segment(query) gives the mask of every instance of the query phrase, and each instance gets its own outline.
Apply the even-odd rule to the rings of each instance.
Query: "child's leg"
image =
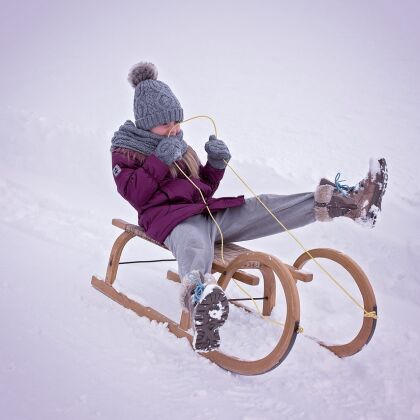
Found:
[[[212,232],[212,225],[214,222],[201,215],[196,215],[187,219],[176,226],[164,241],[164,243],[173,254],[178,262],[178,269],[181,279],[193,270],[197,270],[203,274],[211,272],[211,268],[214,252],[214,232]]]
[[[245,203],[239,207],[229,208],[220,212],[216,213],[215,217],[221,228],[225,242],[236,242],[254,239],[282,232],[283,228],[279,225],[255,197],[245,199]],[[290,195],[262,194],[258,196],[261,200],[289,230],[309,224],[315,221],[314,210],[314,193],[301,193]],[[213,228],[216,233],[216,241],[220,241],[220,235],[213,221]]]
[[[215,284],[215,280],[211,275],[211,266],[213,261],[215,233],[212,228],[213,222],[203,215],[197,215],[187,219],[183,222],[176,226],[164,242],[178,260],[178,267],[182,285],[180,299],[183,309],[189,311],[191,317],[193,332],[193,348],[198,351],[206,352],[217,349],[220,345],[219,329],[227,319],[229,311],[228,300],[222,289]]]

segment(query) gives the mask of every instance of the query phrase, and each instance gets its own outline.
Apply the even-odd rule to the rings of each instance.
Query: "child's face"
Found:
[[[180,126],[177,122],[173,121],[170,122],[162,125],[161,125],[154,127],[150,130],[152,133],[157,134],[163,136],[168,136],[169,133],[173,136],[178,134],[180,130]]]

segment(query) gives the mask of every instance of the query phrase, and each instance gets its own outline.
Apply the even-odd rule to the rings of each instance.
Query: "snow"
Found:
[[[376,174],[380,173],[380,167],[379,158],[373,158],[371,157],[369,161],[369,174],[371,174],[372,179]]]
[[[223,314],[223,310],[222,305],[219,301],[218,308],[218,309],[211,310],[209,311],[209,315],[211,318],[220,320]]]
[[[212,419],[217,418],[248,419],[420,419],[419,306],[420,239],[419,233],[420,180],[418,175],[420,83],[420,55],[418,47],[419,2],[411,0],[398,1],[299,2],[229,3],[218,0],[208,3],[177,2],[105,4],[99,1],[62,3],[44,0],[21,5],[17,2],[3,1],[0,19],[2,51],[0,117],[2,145],[0,227],[2,262],[0,269],[0,412],[3,419]],[[352,186],[367,173],[370,156],[386,157],[389,171],[388,187],[375,228],[367,230],[346,219],[310,225],[292,232],[309,248],[332,247],[349,255],[363,267],[376,293],[379,320],[371,343],[351,358],[339,359],[312,338],[338,343],[353,338],[363,318],[359,309],[309,261],[304,270],[315,273],[312,283],[298,283],[303,334],[299,334],[292,350],[281,366],[262,376],[246,377],[228,373],[192,351],[187,339],[177,339],[165,326],[137,316],[90,287],[91,275],[104,276],[111,246],[121,231],[110,224],[113,216],[135,223],[137,214],[115,191],[108,146],[113,133],[126,119],[132,119],[132,89],[125,79],[131,65],[143,59],[155,62],[162,80],[168,83],[182,102],[187,117],[204,113],[215,118],[220,138],[227,143],[233,156],[230,163],[257,193],[289,194],[313,190],[319,178],[341,172]],[[174,320],[180,320],[179,284],[165,280],[167,269],[176,270],[176,262],[121,266],[115,287],[130,297],[152,307]],[[242,357],[261,357],[271,350],[282,328],[231,305],[229,319],[220,331],[223,351]],[[240,245],[272,254],[291,265],[302,250],[287,234],[247,242]],[[135,238],[125,248],[123,260],[171,258],[170,252]],[[185,137],[204,160],[204,143],[214,129],[206,120],[195,120],[184,127]],[[215,196],[249,194],[229,169]],[[361,296],[344,271],[327,262],[323,263],[359,301]],[[273,320],[284,321],[284,297],[279,289]],[[233,283],[226,292],[233,299],[244,295]],[[243,286],[254,296],[262,296],[262,287]]]
[[[203,301],[207,295],[208,295],[213,292],[215,288],[218,288],[217,284],[207,284],[203,290],[202,294],[200,296],[200,301]]]

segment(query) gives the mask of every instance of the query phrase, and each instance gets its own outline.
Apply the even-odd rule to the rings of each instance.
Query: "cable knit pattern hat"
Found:
[[[135,122],[137,127],[145,130],[149,130],[153,127],[173,121],[183,121],[183,110],[178,100],[169,87],[169,86],[157,79],[158,72],[155,64],[144,62],[139,62],[131,68],[128,76],[128,80],[135,89],[134,98],[134,108]]]

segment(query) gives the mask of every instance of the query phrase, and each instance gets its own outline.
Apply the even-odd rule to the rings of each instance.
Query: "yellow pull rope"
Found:
[[[224,160],[225,164],[232,170],[237,177],[276,221],[299,245],[304,251],[316,264],[353,302],[357,306],[362,309],[364,313],[364,317],[378,319],[377,315],[375,311],[368,312],[364,308],[334,277],[334,276],[327,271],[310,253],[296,236],[292,233],[287,228],[260,199],[244,180],[240,176],[227,161]],[[176,162],[174,162],[177,167],[186,178],[199,192],[208,212],[218,229],[221,237],[221,256],[223,263],[225,263],[223,250],[224,244],[223,234],[219,225],[213,216],[204,197],[200,189],[179,166]],[[217,130],[216,125],[213,119],[206,115],[199,115],[190,118],[178,123],[172,127],[168,134],[168,138],[172,131],[177,125],[199,118],[208,118],[213,123],[216,138],[217,136]],[[281,325],[285,326],[279,322],[270,319],[262,315],[256,302],[238,283],[235,279],[233,279],[238,288],[251,298],[256,308],[259,315],[266,320]],[[303,328],[301,326],[298,332],[303,332]]]
[[[201,190],[188,176],[179,166],[176,162],[174,162],[177,167],[179,170],[186,178],[199,192],[207,210],[212,219],[216,225],[219,231],[221,238],[221,252],[222,260],[225,264],[224,255],[223,257],[224,242],[223,235],[221,229],[219,225],[212,214]]]
[[[212,122],[216,138],[217,138],[217,128],[215,122],[210,116],[204,115],[199,115],[192,117],[177,123],[171,129],[168,134],[168,138],[175,127],[180,126],[180,125],[198,118],[206,118],[210,120]]]
[[[174,162],[177,167],[180,171],[186,178],[199,192],[209,214],[216,225],[219,231],[221,238],[221,256],[223,263],[226,263],[224,259],[223,252],[224,243],[223,234],[219,225],[212,214],[199,187],[197,186],[179,166],[176,162]],[[235,279],[232,279],[240,290],[249,297],[252,301],[260,317],[267,321],[280,326],[284,327],[284,324],[278,321],[276,321],[262,314],[254,298],[242,287],[239,284]],[[298,333],[303,333],[303,327],[299,327]]]
[[[224,264],[225,262],[223,252],[224,243],[223,234],[219,225],[212,214],[199,187],[191,180],[179,166],[176,162],[174,162],[177,167],[180,171],[190,182],[199,192],[209,214],[216,225],[219,231],[221,238],[221,257]],[[284,327],[283,323],[273,320],[263,315],[260,310],[254,298],[243,288],[239,284],[235,279],[232,279],[240,290],[250,298],[256,308],[258,314],[265,320],[277,325],[280,325]],[[303,328],[300,326],[298,332],[303,332]]]
[[[330,274],[310,253],[296,236],[289,230],[286,227],[272,212],[261,200],[241,177],[233,168],[228,162],[224,160],[226,164],[235,174],[246,187],[277,222],[281,226],[300,246],[304,251],[318,266],[348,297],[358,306],[364,311],[364,317],[371,318],[378,319],[375,311],[370,312],[366,311],[362,305],[336,280],[333,275]]]
[[[188,176],[179,166],[175,161],[174,163],[178,169],[185,177],[199,192],[209,214],[212,219],[216,225],[219,231],[221,238],[221,254],[222,260],[225,264],[224,255],[224,241],[223,234],[219,225],[212,214],[210,210],[202,192],[200,189]],[[217,138],[217,128],[214,120],[210,116],[204,115],[198,115],[179,122],[172,127],[168,134],[168,138],[175,127],[198,118],[205,118],[209,119],[212,123],[214,128],[215,135]]]

